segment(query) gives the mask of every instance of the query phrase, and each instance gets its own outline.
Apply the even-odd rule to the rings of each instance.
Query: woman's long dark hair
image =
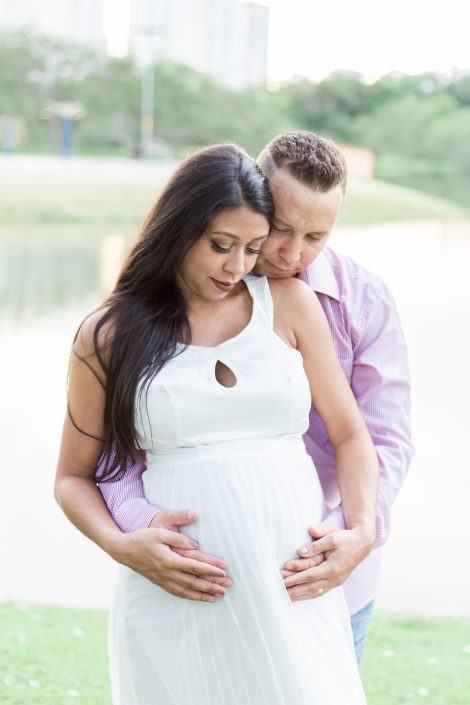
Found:
[[[165,363],[175,355],[178,341],[190,342],[191,334],[185,300],[176,282],[178,270],[187,252],[208,228],[213,218],[222,211],[246,204],[255,212],[265,215],[271,225],[274,211],[272,199],[266,178],[253,160],[238,145],[226,144],[203,148],[185,160],[170,179],[150,213],[135,244],[127,257],[113,291],[103,304],[103,313],[94,331],[94,350],[105,377],[104,442],[100,460],[99,481],[113,481],[121,478],[129,462],[135,462],[135,449],[138,445],[134,419],[134,406],[137,389],[144,390]],[[111,326],[108,345],[99,342],[104,336],[100,332]]]

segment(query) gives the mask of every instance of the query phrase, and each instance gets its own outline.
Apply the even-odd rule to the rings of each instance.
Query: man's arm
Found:
[[[145,451],[137,451],[136,462],[128,467],[121,481],[98,483],[98,486],[110,512],[115,522],[123,532],[132,532],[138,529],[149,527],[152,521],[160,510],[147,501],[144,494],[142,479],[142,474],[145,469]],[[98,478],[100,473],[100,466],[97,470]]]
[[[380,292],[374,288],[368,292],[363,328],[354,332],[354,363],[351,380],[351,386],[372,438],[379,459],[380,469],[379,495],[377,505],[375,547],[385,544],[390,530],[390,513],[391,507],[405,479],[413,453],[410,424],[410,384],[406,345],[394,301],[385,286]],[[289,588],[292,599],[307,599],[317,596],[319,587],[326,589],[342,584],[365,556],[360,545],[350,539],[340,505],[332,510],[322,523],[308,529],[315,541],[299,549],[300,560],[288,561],[282,574],[286,578],[297,572],[307,572],[310,583]],[[313,560],[325,552],[327,560],[315,569]],[[340,530],[334,531],[335,524]]]

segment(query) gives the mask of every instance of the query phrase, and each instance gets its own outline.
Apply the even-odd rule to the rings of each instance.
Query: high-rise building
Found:
[[[143,65],[164,59],[188,65],[195,69],[209,74],[225,86],[235,89],[261,85],[266,82],[267,62],[267,46],[269,9],[254,2],[243,2],[237,0],[134,0],[131,4],[130,35],[130,49],[138,64]]]
[[[86,46],[104,50],[103,13],[104,0],[0,0],[0,27],[7,28],[17,28],[28,27],[36,31],[52,36],[68,39]]]
[[[164,59],[184,64],[212,76],[223,85],[235,89],[264,85],[266,81],[269,8],[256,3],[239,0],[130,0],[129,48],[139,65],[143,66]],[[104,8],[106,3],[108,22],[116,19],[117,7],[113,7],[113,0],[0,0],[0,27],[29,27],[48,35],[65,38],[105,52],[105,45]]]

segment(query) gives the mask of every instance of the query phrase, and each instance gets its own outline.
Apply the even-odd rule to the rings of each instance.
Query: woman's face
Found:
[[[209,301],[217,301],[226,297],[240,280],[253,268],[261,246],[269,234],[269,223],[264,215],[257,213],[247,206],[245,205],[236,208],[225,210],[216,215],[205,232],[186,254],[179,271],[177,281],[187,300],[202,299]]]

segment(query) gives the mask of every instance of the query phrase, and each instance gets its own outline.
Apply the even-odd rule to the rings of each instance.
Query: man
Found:
[[[387,539],[390,525],[390,508],[405,478],[413,452],[410,438],[408,369],[405,343],[392,297],[382,282],[350,259],[336,254],[326,246],[343,203],[346,184],[346,169],[344,159],[335,144],[309,132],[290,132],[274,138],[261,152],[258,161],[269,180],[275,204],[276,216],[271,235],[264,244],[256,266],[256,274],[277,277],[299,276],[317,293],[329,323],[338,356],[371,434],[380,462],[380,482],[374,551],[356,529],[345,526],[336,477],[334,454],[322,422],[313,409],[305,442],[316,466],[326,499],[327,515],[322,523],[308,528],[313,541],[298,549],[298,558],[288,562],[280,571],[292,600],[317,598],[333,587],[343,584],[350,610],[357,658],[360,662],[372,614],[373,602],[378,587],[381,547]],[[224,573],[225,561],[202,553],[188,544],[179,529],[197,520],[197,513],[189,509],[179,511],[159,510],[145,502],[141,479],[143,457],[119,482],[100,485],[103,495],[116,522],[124,532],[135,532],[122,541],[114,535],[111,547],[104,546],[115,559],[138,571],[173,594],[191,599],[201,599],[206,592],[222,596],[232,583]],[[150,526],[146,531],[135,531]]]

